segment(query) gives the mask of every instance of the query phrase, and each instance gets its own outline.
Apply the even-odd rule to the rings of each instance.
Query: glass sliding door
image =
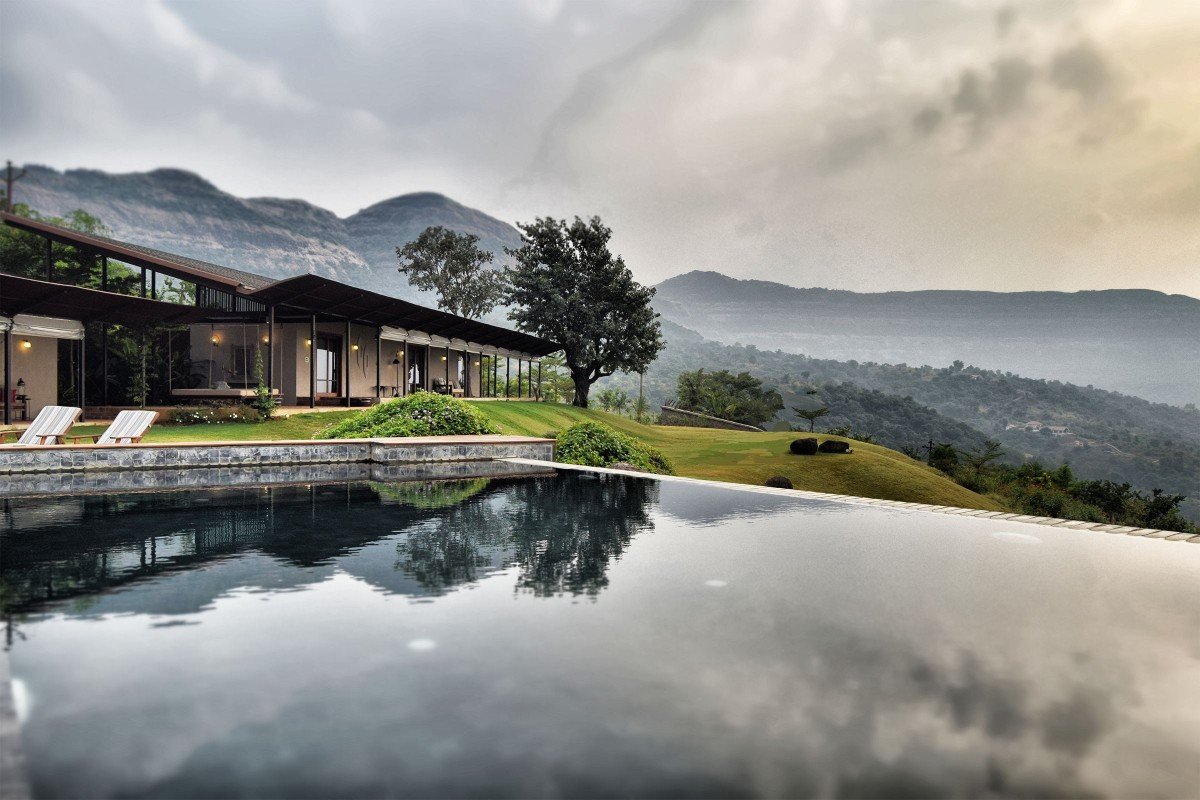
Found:
[[[339,394],[341,385],[341,337],[323,334],[318,334],[314,351],[316,360],[316,394]]]

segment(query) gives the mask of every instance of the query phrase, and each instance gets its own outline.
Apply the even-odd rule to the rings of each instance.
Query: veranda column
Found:
[[[316,314],[311,315],[310,332],[310,336],[308,350],[308,355],[310,368],[309,372],[310,384],[310,408],[315,408],[316,404],[315,390],[316,374],[316,361],[315,354],[317,347],[317,340]]]
[[[511,377],[511,357],[506,355],[506,376],[505,395],[505,399],[509,399],[510,395]]]
[[[382,400],[381,379],[382,381],[382,328],[378,327],[376,333],[376,385],[375,387],[377,403]]]
[[[401,396],[407,396],[409,390],[410,358],[408,343],[407,338],[403,344],[403,362],[401,366],[403,373],[403,379],[401,392]]]
[[[537,394],[536,398],[538,401],[542,401],[542,363],[539,359],[537,363],[538,368],[537,389]]]
[[[267,385],[268,391],[273,392],[274,388],[274,335],[275,323],[274,306],[268,306],[267,357]]]
[[[78,382],[79,389],[78,394],[79,405],[81,410],[79,421],[86,421],[86,402],[85,379],[86,374],[85,367],[85,358],[86,340],[85,335],[79,341]]]
[[[344,400],[347,408],[351,408],[351,371],[350,366],[352,351],[351,338],[352,334],[351,325],[351,320],[347,318],[345,326],[346,334],[344,348],[345,356],[343,373],[345,373],[345,396]]]
[[[11,371],[12,360],[11,331],[6,329],[4,333],[4,352],[5,362],[3,384],[3,405],[4,409],[3,416],[5,426],[12,423],[12,412]]]

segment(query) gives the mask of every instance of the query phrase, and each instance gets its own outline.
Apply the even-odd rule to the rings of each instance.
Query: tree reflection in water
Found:
[[[654,481],[620,476],[570,476],[505,483],[499,503],[491,492],[478,495],[413,530],[398,545],[398,567],[435,593],[479,579],[481,571],[515,566],[520,569],[517,588],[542,597],[566,593],[594,596],[608,584],[607,572],[610,560],[620,557],[635,534],[653,528],[648,509],[657,499],[658,486]]]

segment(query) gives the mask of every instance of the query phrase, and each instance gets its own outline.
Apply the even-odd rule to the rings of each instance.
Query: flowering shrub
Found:
[[[251,412],[244,406],[239,405],[229,406],[199,405],[175,408],[171,412],[169,422],[175,424],[188,425],[254,422],[260,419],[259,414]]]
[[[673,465],[659,450],[603,424],[594,421],[574,424],[559,434],[556,441],[556,458],[559,462],[604,467],[623,462],[658,474],[674,474]]]
[[[406,397],[389,401],[362,411],[343,421],[318,432],[315,438],[328,439],[420,436],[473,435],[499,433],[498,429],[477,409],[463,400],[450,396],[427,392],[418,392]]]

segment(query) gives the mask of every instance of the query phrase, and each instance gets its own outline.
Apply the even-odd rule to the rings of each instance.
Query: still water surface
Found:
[[[31,781],[36,797],[885,796],[1190,796],[1200,783],[1200,547],[670,482],[569,472],[556,477],[413,484],[368,483],[5,501],[0,566],[8,650]]]

